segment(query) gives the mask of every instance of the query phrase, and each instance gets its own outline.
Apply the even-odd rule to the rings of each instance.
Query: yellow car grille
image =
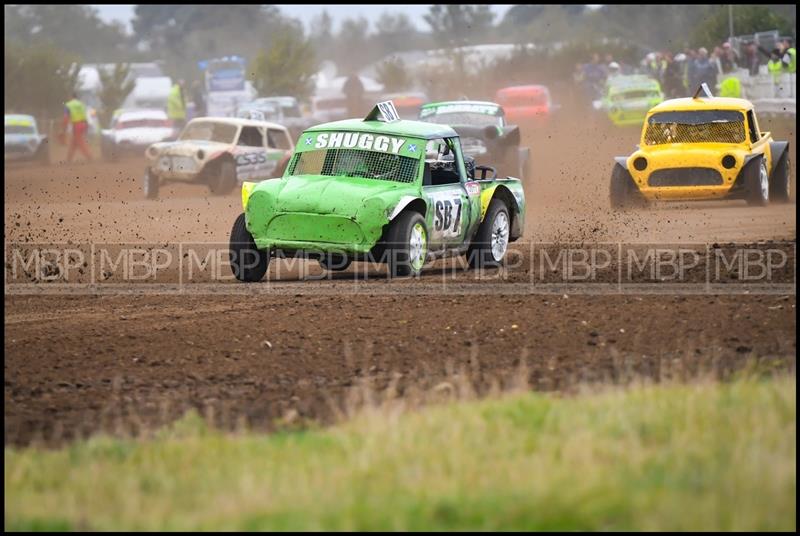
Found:
[[[710,186],[723,184],[723,178],[717,170],[712,168],[692,167],[674,168],[654,170],[648,177],[648,185],[651,187],[669,187],[692,186]]]

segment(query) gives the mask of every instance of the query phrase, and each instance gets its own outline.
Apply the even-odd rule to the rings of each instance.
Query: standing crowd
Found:
[[[667,98],[686,97],[704,82],[712,91],[716,88],[718,79],[722,79],[720,86],[720,96],[741,97],[741,83],[732,73],[743,67],[753,76],[758,74],[764,62],[777,85],[783,73],[796,73],[796,51],[791,39],[785,37],[773,50],[768,51],[753,41],[745,42],[740,52],[728,42],[715,47],[710,53],[705,47],[694,49],[688,47],[682,52],[674,54],[670,51],[652,52],[646,55],[637,68],[616,62],[610,54],[606,54],[603,62],[598,53],[594,53],[590,62],[576,65],[573,79],[589,98],[595,99],[601,96],[607,79],[613,75],[638,73],[646,74],[659,81]]]

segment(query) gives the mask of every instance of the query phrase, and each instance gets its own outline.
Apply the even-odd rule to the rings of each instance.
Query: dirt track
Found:
[[[413,293],[433,281],[358,281],[359,292],[322,295],[331,282],[297,282],[298,275],[275,264],[270,270],[271,285],[282,292],[255,292],[249,296],[148,295],[144,296],[5,296],[5,437],[7,443],[56,442],[101,430],[133,429],[165,423],[191,407],[214,411],[217,422],[230,427],[242,421],[268,429],[281,417],[330,420],[344,393],[366,379],[382,389],[398,374],[399,390],[433,386],[464,368],[479,390],[525,375],[534,388],[561,389],[578,380],[613,380],[630,368],[656,378],[704,367],[724,375],[751,356],[793,369],[796,353],[795,294],[738,296],[536,295]],[[739,203],[656,205],[647,210],[612,214],[607,204],[607,181],[613,155],[628,153],[636,142],[636,131],[607,132],[585,129],[576,136],[576,122],[563,122],[561,127],[530,137],[536,165],[533,180],[525,186],[529,204],[526,240],[553,243],[626,242],[700,244],[796,239],[795,204],[755,208]],[[142,160],[114,164],[99,163],[43,168],[27,165],[5,166],[5,242],[227,242],[231,223],[240,210],[238,195],[215,199],[198,187],[164,188],[158,201],[144,201],[141,195]],[[457,272],[454,281],[479,283],[466,272]],[[390,296],[387,287],[411,291]],[[794,131],[774,134],[788,136],[794,148]],[[793,283],[793,272],[783,282]]]

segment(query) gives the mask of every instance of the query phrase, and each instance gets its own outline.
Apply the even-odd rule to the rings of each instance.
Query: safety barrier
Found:
[[[782,73],[776,81],[771,74],[767,72],[766,66],[761,66],[759,74],[752,76],[744,68],[718,77],[719,82],[731,76],[736,76],[740,80],[742,88],[742,97],[751,100],[761,114],[796,115],[796,73]]]

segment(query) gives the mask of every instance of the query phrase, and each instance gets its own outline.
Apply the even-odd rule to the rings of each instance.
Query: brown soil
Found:
[[[290,261],[274,262],[267,282],[257,286],[225,285],[238,293],[131,295],[15,295],[7,290],[5,298],[5,442],[15,444],[56,443],[100,431],[135,431],[169,422],[190,407],[213,413],[213,420],[226,428],[246,424],[270,430],[278,419],[331,421],[347,393],[363,383],[381,390],[394,381],[400,394],[466,375],[479,393],[523,378],[535,389],[565,389],[580,381],[619,381],[633,371],[655,379],[683,377],[705,371],[724,377],[750,358],[793,371],[796,354],[794,272],[795,204],[753,208],[739,202],[665,204],[623,213],[610,212],[606,195],[613,156],[631,151],[638,132],[589,129],[576,119],[562,118],[552,130],[526,134],[534,155],[534,174],[525,191],[529,204],[522,263],[488,282],[458,269],[444,287],[434,269],[418,280],[389,281],[382,277],[353,278],[353,268],[333,281],[301,281],[322,272],[312,261],[304,271],[279,269]],[[159,201],[145,201],[141,194],[142,160],[40,167],[29,164],[5,165],[5,242],[131,243],[227,242],[230,226],[241,208],[238,196],[212,197],[200,186],[163,187]],[[715,295],[679,295],[663,285],[666,294],[537,294],[527,285],[517,293],[515,284],[531,282],[531,242],[568,243],[622,242],[703,245],[760,242],[780,239],[792,263],[779,279],[791,288],[783,294]],[[793,147],[795,132],[773,126],[775,136],[789,136]]]

